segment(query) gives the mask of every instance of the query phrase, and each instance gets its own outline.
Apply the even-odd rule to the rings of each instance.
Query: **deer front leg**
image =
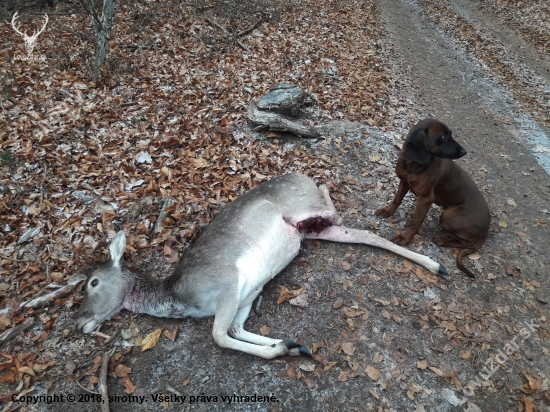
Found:
[[[379,209],[376,213],[385,218],[390,217],[397,209],[402,202],[403,199],[409,190],[409,185],[405,180],[401,179],[400,182],[399,187],[393,200],[391,203],[384,207]]]

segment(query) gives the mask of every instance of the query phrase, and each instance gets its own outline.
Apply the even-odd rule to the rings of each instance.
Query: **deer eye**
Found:
[[[94,279],[90,282],[90,286],[95,287],[99,284],[99,280],[98,279]]]

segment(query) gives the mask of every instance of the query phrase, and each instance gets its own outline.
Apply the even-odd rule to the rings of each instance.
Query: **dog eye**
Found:
[[[91,283],[90,281],[90,286],[95,287],[98,285],[99,281],[98,279],[94,279],[94,281],[93,279]]]
[[[442,135],[438,138],[439,142],[443,142],[445,140],[446,136],[447,135]]]

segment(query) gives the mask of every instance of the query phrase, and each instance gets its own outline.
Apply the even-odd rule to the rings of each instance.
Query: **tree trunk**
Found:
[[[93,16],[95,41],[95,63],[93,69],[93,74],[96,80],[99,78],[100,68],[103,64],[105,60],[107,52],[108,44],[110,37],[112,21],[114,10],[114,0],[104,0],[101,17],[100,20],[97,16]]]

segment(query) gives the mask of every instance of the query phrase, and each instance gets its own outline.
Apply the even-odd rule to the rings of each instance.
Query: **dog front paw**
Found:
[[[395,236],[392,241],[397,244],[400,245],[405,245],[409,243],[412,237],[412,235],[409,235],[406,231]]]
[[[383,218],[387,218],[389,217],[395,212],[396,208],[394,208],[392,204],[389,205],[384,207],[377,210],[376,213],[378,215],[382,216]]]

